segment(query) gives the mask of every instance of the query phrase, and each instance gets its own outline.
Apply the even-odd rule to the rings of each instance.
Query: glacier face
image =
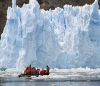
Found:
[[[40,7],[37,1],[35,0],[30,0],[29,4],[24,4],[21,8],[17,6],[16,5],[16,0],[12,0],[12,7],[8,7],[7,14],[7,21],[3,32],[1,36],[0,45],[0,67],[5,67],[9,68],[14,67],[21,69],[25,67],[30,64],[37,67],[44,67],[48,65],[53,68],[70,68],[85,67],[96,68],[100,67],[100,52],[99,54],[100,48],[100,13],[98,7],[98,0],[97,0],[91,5],[86,5],[82,7],[76,6],[78,7],[73,7],[70,5],[66,5],[62,8],[64,9],[59,8],[59,7],[54,10],[50,10],[46,11],[42,9],[40,9]]]

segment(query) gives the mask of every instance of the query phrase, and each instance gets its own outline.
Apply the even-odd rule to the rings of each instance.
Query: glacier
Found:
[[[84,67],[95,68],[99,68],[100,66],[100,12],[98,4],[98,0],[95,0],[93,4],[89,5],[80,6],[76,6],[66,5],[62,8],[58,7],[53,10],[50,9],[46,11],[44,9],[40,9],[40,7],[37,1],[35,0],[29,0],[29,4],[24,4],[21,8],[16,5],[16,0],[12,0],[12,7],[8,7],[7,14],[7,20],[5,25],[4,30],[1,36],[0,45],[0,67],[13,68],[21,69],[31,64],[33,66],[38,67],[42,67],[42,68],[48,65],[53,68],[77,68],[81,67],[86,68]]]

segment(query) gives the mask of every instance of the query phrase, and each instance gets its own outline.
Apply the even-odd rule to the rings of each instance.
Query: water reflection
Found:
[[[71,81],[62,82],[58,81],[60,82],[55,82],[51,81],[53,82],[49,81],[45,82],[47,81],[33,81],[30,79],[14,78],[0,78],[0,86],[100,86],[100,82],[98,81],[94,82],[96,81],[90,82],[69,82]]]

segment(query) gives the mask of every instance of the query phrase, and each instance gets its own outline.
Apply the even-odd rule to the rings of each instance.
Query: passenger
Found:
[[[37,73],[40,74],[40,69],[37,69]]]
[[[38,77],[40,73],[40,69],[37,69],[36,72],[36,76]]]
[[[34,66],[31,70],[31,75],[36,75],[37,70],[36,69]]]
[[[41,76],[45,75],[46,71],[47,70],[42,69],[41,71],[40,69],[40,75],[43,75]]]
[[[50,74],[49,69],[50,71],[50,67],[48,65],[45,67],[47,67],[46,71],[47,69],[46,74],[47,75],[49,75]]]
[[[31,65],[30,65],[25,69],[24,74],[29,75],[31,75],[31,68],[32,70]]]

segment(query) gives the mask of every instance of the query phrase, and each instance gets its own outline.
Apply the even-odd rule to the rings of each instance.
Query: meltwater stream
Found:
[[[53,68],[72,68],[85,67],[96,68],[100,67],[100,13],[98,4],[98,0],[94,0],[96,1],[91,5],[86,5],[82,7],[78,6],[74,7],[70,5],[66,5],[62,8],[55,8],[55,10],[50,10],[46,11],[42,9],[40,9],[40,7],[37,1],[35,0],[30,0],[29,4],[24,4],[21,8],[17,6],[16,5],[16,0],[12,0],[12,7],[8,7],[7,14],[7,19],[4,30],[1,36],[0,45],[0,67],[13,68],[21,69],[30,64],[37,67],[44,67],[48,65]]]

